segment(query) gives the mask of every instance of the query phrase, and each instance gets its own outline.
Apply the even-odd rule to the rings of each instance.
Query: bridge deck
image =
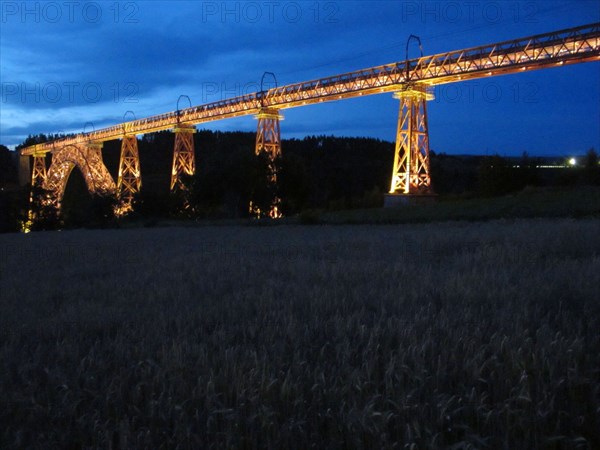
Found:
[[[67,145],[88,142],[100,142],[122,138],[124,134],[144,134],[173,128],[180,124],[196,124],[240,116],[257,114],[261,107],[282,109],[361,96],[401,90],[407,82],[434,85],[558,66],[568,64],[600,60],[600,22],[574,28],[472,48],[453,51],[370,68],[325,78],[277,87],[264,92],[258,92],[127,122],[98,130],[28,147],[22,150],[23,155],[43,154]]]

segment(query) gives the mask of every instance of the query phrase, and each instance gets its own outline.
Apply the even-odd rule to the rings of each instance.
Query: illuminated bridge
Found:
[[[141,176],[136,135],[171,129],[175,134],[175,139],[171,181],[171,191],[182,187],[181,175],[195,173],[193,134],[196,124],[252,114],[258,119],[255,150],[257,154],[266,152],[272,162],[281,152],[279,120],[283,109],[391,91],[400,102],[394,161],[391,176],[389,194],[415,196],[432,194],[429,164],[429,146],[426,101],[433,98],[429,87],[440,84],[600,60],[600,22],[574,28],[513,40],[412,59],[325,78],[277,87],[267,90],[140,119],[24,148],[20,154],[33,157],[32,186],[41,186],[51,193],[51,201],[59,208],[70,172],[76,166],[81,170],[89,191],[97,194],[118,193],[125,211],[131,206],[131,200],[141,187]],[[118,179],[116,184],[102,161],[103,141],[122,139]],[[274,199],[269,215],[278,218],[278,199]],[[47,170],[45,163],[45,155],[52,152],[52,162]],[[275,165],[271,165],[270,181],[276,181]]]

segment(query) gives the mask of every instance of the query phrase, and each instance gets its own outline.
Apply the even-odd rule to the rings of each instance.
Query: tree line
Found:
[[[282,156],[274,162],[278,169],[277,185],[267,184],[268,158],[254,153],[255,133],[200,130],[194,136],[196,159],[196,175],[184,178],[186,189],[172,194],[169,189],[174,141],[173,133],[165,131],[143,135],[138,142],[143,187],[134,200],[134,211],[123,220],[140,220],[148,222],[164,218],[205,219],[246,218],[250,216],[249,203],[259,204],[264,212],[275,196],[281,199],[280,207],[284,215],[291,216],[313,209],[330,210],[382,207],[384,193],[388,191],[394,155],[394,144],[380,139],[324,136],[309,136],[302,139],[290,139],[282,141]],[[551,171],[539,169],[540,161],[525,154],[520,158],[504,158],[497,155],[486,157],[467,157],[431,152],[431,171],[433,188],[440,195],[465,195],[496,196],[520,190],[526,186],[600,184],[597,153],[590,149],[582,167],[574,170]],[[114,226],[119,222],[112,212],[119,199],[94,197],[88,193],[82,174],[74,170],[68,180],[60,217],[38,202],[32,205],[38,217],[37,228]],[[18,188],[18,160],[15,153],[0,145],[0,231],[15,231],[21,227],[29,208],[29,186]],[[117,179],[121,141],[109,141],[104,144],[104,161],[113,178]],[[52,139],[59,136],[34,135],[27,138],[18,148]],[[44,195],[37,187],[34,199]]]

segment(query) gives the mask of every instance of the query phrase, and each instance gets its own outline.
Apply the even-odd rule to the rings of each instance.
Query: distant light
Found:
[[[570,158],[568,162],[569,162],[569,165],[574,166],[575,166],[577,162],[575,158]]]

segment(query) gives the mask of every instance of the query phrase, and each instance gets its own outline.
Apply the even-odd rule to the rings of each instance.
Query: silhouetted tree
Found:
[[[146,190],[145,192],[142,188],[141,192],[134,196],[133,203],[133,212],[128,215],[128,218],[135,219],[149,218],[153,219],[164,218],[168,217],[170,209],[169,191],[158,192]]]
[[[27,220],[29,193],[29,187],[23,187],[21,188],[8,190],[4,189],[0,190],[0,233],[7,232],[12,232],[19,231],[23,222]]]
[[[16,159],[14,156],[14,152],[11,152],[5,145],[0,145],[0,187],[5,187],[10,184],[16,184],[18,181],[18,168],[16,163]]]
[[[585,157],[584,164],[584,181],[586,184],[599,185],[600,183],[600,168],[598,155],[594,149],[590,148],[587,152]]]
[[[310,177],[304,159],[295,153],[283,153],[281,164],[281,171],[279,175],[279,182],[281,191],[282,203],[282,211],[284,215],[292,215],[300,212],[309,206],[308,201],[309,201],[310,189],[309,183]]]
[[[56,204],[52,200],[53,196],[52,192],[47,190],[37,184],[31,188],[31,201],[29,205],[29,211],[28,218],[32,220],[31,227],[31,231],[54,230],[60,228],[62,224]]]
[[[540,182],[537,168],[538,162],[537,160],[531,158],[526,151],[524,151],[519,162],[519,167],[513,182],[515,183],[514,189],[521,189],[526,186],[534,186],[539,185]]]
[[[114,227],[118,225],[118,219],[115,214],[116,209],[120,202],[116,195],[112,194],[105,194],[101,195],[93,195],[92,198],[90,210],[91,214],[87,227],[98,228],[103,228]]]
[[[483,158],[478,173],[478,189],[481,194],[487,196],[503,195],[515,189],[511,179],[510,180],[511,172],[510,167],[507,160],[497,155]]]
[[[281,172],[281,158],[278,157],[272,160],[266,151],[255,156],[251,170],[251,183],[252,188],[251,193],[251,200],[254,210],[259,211],[260,217],[268,217],[269,212],[275,203],[277,198],[281,199],[281,193],[277,182],[271,178],[274,172],[278,174]]]
[[[193,200],[193,196],[194,176],[184,174],[180,176],[181,185],[176,186],[174,192],[171,192],[169,199],[169,215],[174,218],[189,219],[196,217],[196,206]]]

